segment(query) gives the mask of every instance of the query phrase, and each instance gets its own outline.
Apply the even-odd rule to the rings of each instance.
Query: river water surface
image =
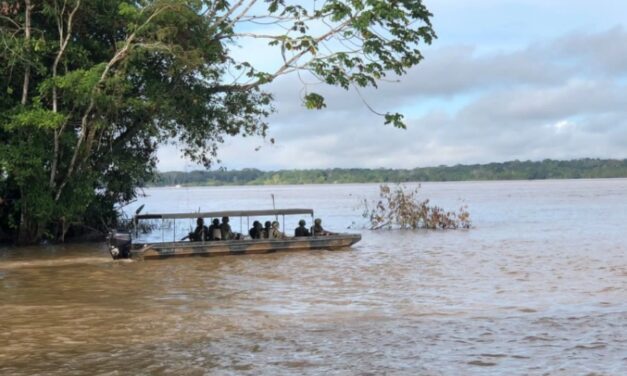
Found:
[[[361,197],[376,198],[378,185],[349,185],[151,189],[129,211],[145,203],[144,212],[270,208],[274,193],[277,207],[314,207],[328,229],[361,232],[364,239],[350,250],[326,251],[137,262],[111,261],[104,245],[97,244],[0,249],[0,375],[232,375],[330,374],[449,375],[474,374],[627,375],[627,180],[611,180],[435,183],[423,184],[422,194],[448,209],[467,204],[475,227],[471,230],[399,232],[358,230],[362,220],[356,207]],[[298,218],[291,219],[285,223],[290,232]],[[191,224],[178,223],[177,230],[182,231]],[[168,236],[167,229],[152,236]]]

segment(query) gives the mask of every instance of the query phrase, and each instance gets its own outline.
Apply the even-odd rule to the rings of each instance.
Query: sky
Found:
[[[215,166],[229,169],[256,168],[264,170],[325,168],[406,168],[526,160],[592,158],[627,158],[627,0],[424,0],[434,16],[433,23],[438,37],[431,46],[423,46],[425,60],[397,82],[381,84],[377,90],[362,90],[360,94],[327,86],[314,88],[326,97],[327,109],[305,110],[300,99],[301,84],[294,75],[284,77],[263,88],[274,95],[276,112],[268,120],[270,127],[268,138],[228,138],[219,151],[220,163]],[[158,169],[188,171],[202,168],[183,159],[177,146],[169,145],[160,147]],[[404,114],[409,129],[401,130],[383,124],[383,119],[368,110],[361,97],[378,112],[400,112]],[[258,54],[261,64],[267,63],[262,47],[246,45],[234,54]]]

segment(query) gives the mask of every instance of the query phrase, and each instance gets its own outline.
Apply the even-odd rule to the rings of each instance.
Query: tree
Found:
[[[268,126],[264,119],[273,111],[271,94],[264,91],[264,86],[281,76],[305,71],[321,81],[347,89],[374,86],[389,74],[402,75],[422,59],[418,44],[431,42],[435,36],[430,23],[431,15],[420,0],[329,0],[322,2],[270,0],[216,0],[40,0],[0,0],[0,110],[0,195],[2,202],[0,225],[25,244],[46,237],[62,239],[71,223],[83,223],[102,228],[115,222],[114,205],[134,199],[137,188],[151,178],[155,167],[155,150],[160,143],[178,141],[189,159],[209,166],[216,157],[218,147],[226,135],[265,136]],[[232,46],[248,39],[265,40],[282,62],[273,70],[261,70],[250,60],[236,60],[232,55]],[[323,96],[307,90],[302,96],[306,108],[325,108]],[[401,114],[386,113],[384,122],[404,129]]]

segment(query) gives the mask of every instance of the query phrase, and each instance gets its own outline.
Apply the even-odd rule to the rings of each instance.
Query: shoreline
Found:
[[[528,179],[491,179],[459,180],[439,180],[417,181],[376,181],[362,182],[358,181],[350,182],[305,183],[292,183],[288,182],[272,183],[257,183],[231,184],[227,183],[219,184],[198,184],[166,185],[147,185],[139,189],[167,188],[172,189],[197,188],[226,187],[240,187],[283,186],[318,186],[366,184],[378,185],[385,184],[420,184],[443,183],[461,183],[512,182],[529,182],[552,181],[564,181],[568,180],[583,181],[623,180],[627,179],[627,176],[622,177],[594,177],[574,178],[576,177],[560,178]]]
[[[333,168],[272,170],[268,171],[252,168],[245,168],[238,170],[215,170],[171,171],[159,172],[145,185],[152,187],[164,186],[183,187],[198,186],[267,185],[342,184],[362,183],[415,182],[494,181],[505,181],[583,179],[627,178],[627,159],[597,159],[588,158],[571,160],[513,161],[493,163],[411,168]]]

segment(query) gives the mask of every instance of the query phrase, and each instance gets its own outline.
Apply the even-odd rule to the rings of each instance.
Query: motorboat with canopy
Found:
[[[272,253],[276,252],[314,250],[320,249],[335,250],[349,247],[361,240],[361,234],[337,233],[321,236],[292,237],[253,239],[245,236],[239,239],[223,240],[207,240],[193,241],[177,240],[176,221],[187,220],[199,218],[218,218],[227,217],[240,219],[240,229],[246,219],[246,228],[250,228],[250,219],[262,217],[282,218],[285,231],[285,216],[294,215],[308,215],[313,219],[314,213],[312,209],[291,208],[289,209],[254,210],[245,210],[181,213],[136,214],[132,219],[132,232],[113,232],[109,238],[109,248],[111,255],[114,259],[128,258],[141,259],[154,259],[189,256],[217,256]],[[145,242],[139,240],[140,221],[172,221],[172,241],[165,241],[165,226],[161,226],[162,231],[160,241],[153,239]]]

